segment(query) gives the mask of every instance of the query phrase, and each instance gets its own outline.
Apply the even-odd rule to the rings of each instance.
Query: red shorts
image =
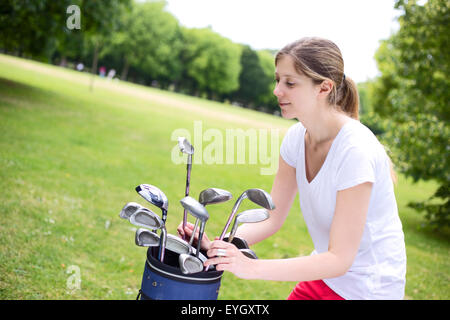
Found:
[[[346,300],[338,295],[331,289],[321,280],[317,280],[315,281],[307,281],[299,282],[289,296],[287,300]]]

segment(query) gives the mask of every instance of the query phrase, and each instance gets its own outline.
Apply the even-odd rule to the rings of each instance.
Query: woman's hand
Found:
[[[229,271],[238,277],[244,279],[252,279],[255,275],[255,259],[251,259],[242,254],[236,246],[230,243],[222,241],[216,236],[216,240],[212,242],[207,252],[207,256],[211,258],[204,263],[205,266],[216,265],[216,271]]]
[[[185,239],[188,243],[189,242],[193,233],[194,226],[195,225],[188,222],[187,222],[185,226],[185,230],[183,231],[182,225],[182,221],[177,228],[177,233],[178,231],[179,236],[183,238],[183,235],[185,235]],[[211,242],[206,234],[207,233],[204,233],[202,238],[201,245],[201,249],[205,250],[206,251],[210,248]],[[200,230],[199,226],[196,231],[194,240],[192,245],[196,248],[199,234],[199,228]]]

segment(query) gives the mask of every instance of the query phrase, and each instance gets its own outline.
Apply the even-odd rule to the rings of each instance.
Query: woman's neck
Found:
[[[347,115],[327,105],[327,109],[321,112],[318,108],[318,112],[308,119],[302,119],[302,123],[305,127],[307,131],[308,139],[308,143],[314,146],[319,146],[322,144],[326,143],[335,138],[344,124],[351,120]]]

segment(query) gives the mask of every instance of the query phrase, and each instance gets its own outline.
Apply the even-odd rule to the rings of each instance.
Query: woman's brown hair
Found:
[[[275,60],[275,65],[282,56],[288,55],[293,58],[295,67],[300,74],[304,74],[313,80],[316,85],[327,79],[331,80],[334,84],[332,91],[328,98],[331,105],[339,106],[346,114],[355,119],[359,119],[359,97],[356,84],[348,77],[344,75],[344,63],[341,52],[337,45],[331,41],[326,39],[314,37],[303,38],[287,45],[277,53]]]

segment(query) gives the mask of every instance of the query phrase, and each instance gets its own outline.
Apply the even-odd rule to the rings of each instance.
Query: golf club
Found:
[[[166,249],[174,252],[180,254],[191,254],[192,252],[192,248],[187,242],[176,236],[168,233],[167,238]]]
[[[167,237],[167,232],[164,221],[155,213],[150,210],[146,208],[141,208],[131,215],[129,219],[130,223],[134,224],[134,225],[143,227],[151,229],[161,229],[160,246],[159,245],[158,259],[163,263]]]
[[[188,274],[200,272],[203,270],[203,262],[198,258],[194,256],[192,256],[188,254],[180,254],[179,259],[179,263],[181,271],[185,274]]]
[[[224,202],[229,200],[232,198],[232,194],[229,192],[225,190],[217,188],[210,188],[203,190],[199,195],[199,202],[204,206],[208,205],[209,204],[215,204]],[[197,217],[194,227],[193,232],[190,239],[189,244],[192,245],[199,222],[199,220]]]
[[[192,163],[192,156],[194,152],[194,148],[190,142],[184,137],[179,137],[178,140],[178,145],[180,149],[181,152],[184,153],[188,154],[187,163],[187,174],[186,179],[185,196],[189,196],[190,179],[191,175]],[[184,231],[187,221],[187,213],[186,209],[184,209],[183,216],[183,221],[182,226]],[[183,232],[183,240],[185,240],[185,236]]]
[[[154,247],[158,246],[160,241],[160,237],[155,233],[149,230],[140,228],[136,231],[135,236],[135,241],[136,245],[144,247]]]
[[[139,204],[135,202],[129,202],[124,206],[120,212],[119,217],[128,220],[131,215],[139,209],[143,207]]]
[[[223,240],[227,230],[239,207],[242,201],[247,198],[253,202],[266,209],[271,210],[275,209],[275,205],[273,203],[271,196],[265,191],[261,189],[253,188],[255,189],[249,189],[243,192],[237,200],[234,205],[232,211],[220,236],[220,240]]]
[[[168,200],[165,194],[158,188],[152,185],[146,184],[141,184],[135,188],[136,192],[142,196],[146,200],[162,210],[162,219],[165,224],[167,217],[168,204]]]
[[[254,189],[249,189],[243,192],[236,201],[232,209],[232,211],[220,236],[218,239],[223,240],[227,230],[228,230],[229,226],[235,215],[242,201],[247,198],[258,205],[267,209],[271,210],[275,209],[275,206],[270,195],[266,191],[256,188],[252,188]],[[208,265],[205,270],[206,271],[210,270]]]
[[[189,196],[186,197],[180,200],[180,202],[184,208],[192,214],[192,215],[200,220],[200,228],[197,246],[196,258],[197,257],[198,259],[199,255],[201,246],[201,242],[203,235],[205,227],[206,222],[209,218],[209,215],[207,211],[203,205],[193,198]]]
[[[269,217],[269,212],[265,209],[260,208],[256,209],[252,209],[244,211],[236,215],[230,234],[228,238],[228,242],[232,242],[233,239],[235,235],[239,224],[242,223],[255,223],[264,221],[268,219]]]
[[[258,259],[258,258],[253,250],[249,249],[239,249],[239,251],[243,253],[246,257],[253,259]]]

